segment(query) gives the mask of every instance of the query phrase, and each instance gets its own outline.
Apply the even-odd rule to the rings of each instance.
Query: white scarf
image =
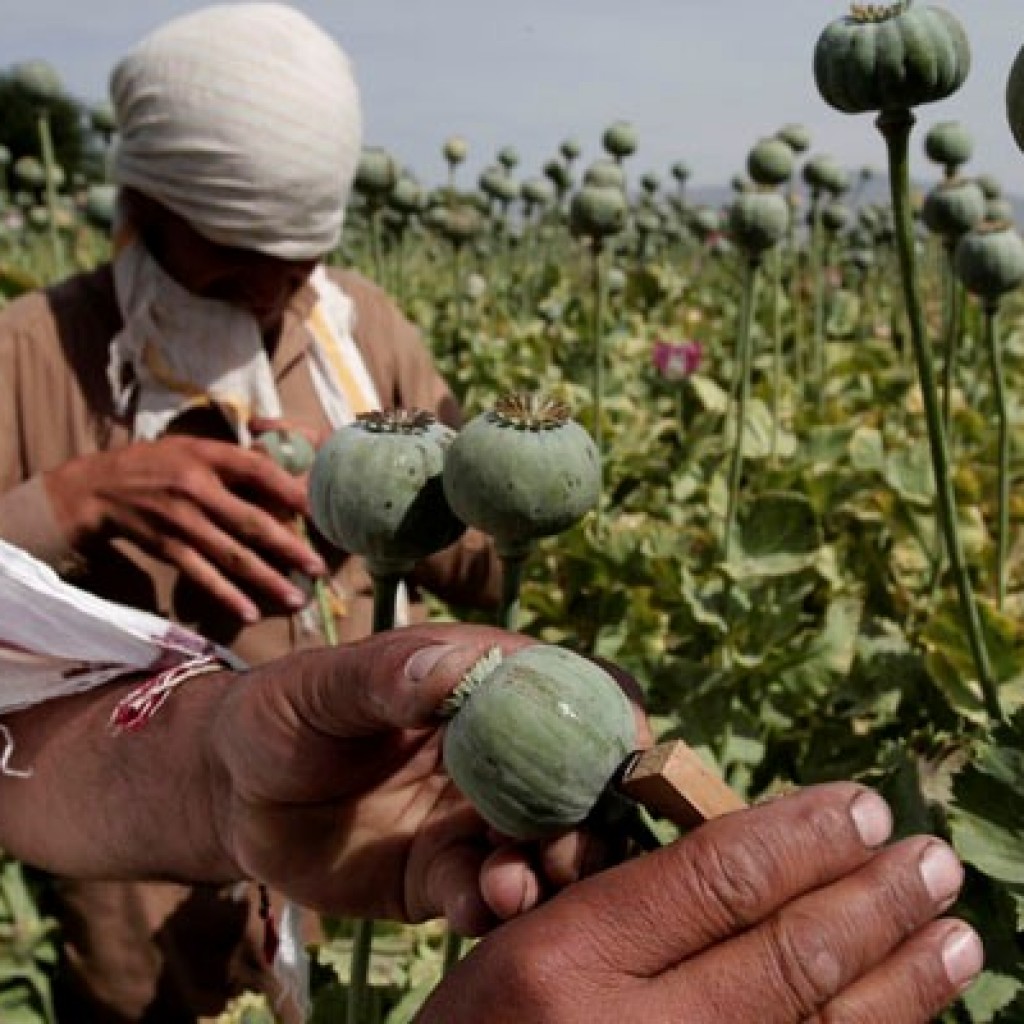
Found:
[[[134,435],[147,441],[158,437],[178,414],[191,407],[215,404],[225,413],[241,444],[250,445],[248,422],[251,416],[281,417],[281,404],[258,322],[251,315],[224,302],[200,298],[187,291],[165,272],[138,239],[130,237],[119,245],[114,261],[115,290],[125,326],[111,342],[108,375],[117,410],[123,415],[135,399]],[[311,371],[316,392],[331,426],[336,428],[352,421],[358,413],[380,408],[380,400],[352,334],[353,303],[319,265],[309,280],[317,298],[306,324],[312,335]]]

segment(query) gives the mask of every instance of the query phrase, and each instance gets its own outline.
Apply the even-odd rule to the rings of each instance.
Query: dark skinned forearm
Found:
[[[108,724],[113,705],[136,683],[115,684],[72,697],[57,699],[2,718],[15,742],[8,769],[32,773],[28,778],[0,774],[0,845],[20,859],[56,873],[78,878],[161,879],[219,882],[238,880],[242,875],[226,853],[217,829],[223,818],[227,782],[211,753],[210,735],[218,718],[217,708],[230,686],[243,685],[240,676],[221,672],[194,679],[174,692],[153,718],[138,732],[114,734]]]

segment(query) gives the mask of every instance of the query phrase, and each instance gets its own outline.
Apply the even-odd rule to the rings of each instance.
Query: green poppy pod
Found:
[[[445,498],[442,476],[446,454],[455,433],[423,411],[394,410],[362,414],[352,423],[337,429],[318,451],[310,471],[309,492],[311,518],[320,532],[335,546],[366,558],[371,574],[377,576],[398,575],[409,571],[417,561],[454,543],[465,530],[465,524],[454,515]]]
[[[578,158],[581,153],[581,147],[579,143],[576,139],[569,138],[563,141],[559,147],[559,151],[564,160],[570,163]]]
[[[806,185],[814,192],[826,192],[834,196],[843,195],[849,188],[849,174],[832,156],[825,154],[819,154],[807,160],[802,169],[802,177]]]
[[[722,216],[718,210],[708,205],[700,205],[692,212],[691,224],[694,231],[700,239],[704,240],[722,230]]]
[[[788,229],[790,217],[788,204],[783,196],[775,191],[759,190],[742,194],[735,199],[730,208],[728,222],[730,235],[734,243],[750,255],[758,257],[771,248],[784,238]]]
[[[382,201],[393,189],[399,177],[399,168],[393,157],[382,147],[366,147],[362,150],[353,184],[355,191],[373,201]]]
[[[636,131],[630,122],[619,120],[610,125],[602,135],[602,144],[605,150],[617,160],[622,160],[635,152],[638,143]]]
[[[446,162],[453,167],[461,163],[467,158],[468,152],[468,145],[465,139],[459,136],[451,136],[444,143],[442,152]]]
[[[973,139],[964,125],[957,121],[943,121],[931,126],[924,139],[924,150],[928,159],[944,167],[947,176],[952,177],[961,166],[969,161],[973,152]]]
[[[492,409],[478,415],[461,429],[447,453],[444,470],[444,490],[451,507],[462,520],[492,536],[502,557],[525,556],[534,540],[562,532],[577,523],[597,502],[600,491],[600,460],[594,440],[570,415],[565,404],[537,394],[512,394],[501,397]]]
[[[116,118],[113,105],[109,102],[104,102],[93,106],[89,112],[90,124],[93,130],[106,140],[110,139],[117,130]]]
[[[634,225],[636,230],[639,235],[653,235],[660,231],[662,225],[661,218],[655,209],[645,208],[636,214],[634,220]]]
[[[61,98],[64,94],[63,84],[57,70],[47,61],[35,59],[16,64],[10,71],[10,77],[37,103],[45,104]]]
[[[1019,149],[1024,150],[1024,46],[1016,54],[1008,77],[1005,94],[1006,115],[1012,135]]]
[[[592,185],[604,187],[614,187],[625,190],[626,185],[626,178],[621,166],[612,159],[602,159],[596,161],[588,167],[584,173],[583,180],[583,185]]]
[[[472,669],[444,707],[449,717],[443,739],[443,759],[448,774],[485,820],[499,832],[516,839],[527,840],[556,835],[580,825],[592,815],[624,761],[636,746],[636,726],[631,706],[614,678],[588,659],[558,646],[535,644],[504,655],[496,648]]]
[[[299,476],[311,469],[316,453],[312,444],[306,436],[299,432],[278,429],[264,432],[258,436],[259,443],[271,458],[291,475]]]
[[[489,197],[503,204],[514,201],[519,196],[519,186],[504,168],[499,165],[490,165],[481,173],[478,183],[480,190]]]
[[[853,4],[850,15],[832,21],[820,35],[814,50],[813,69],[816,85],[825,102],[844,113],[908,109],[949,97],[963,84],[969,72],[971,60],[969,41],[959,21],[946,10],[906,0],[886,6]]]
[[[785,142],[792,149],[795,154],[799,155],[807,151],[811,144],[811,137],[809,131],[804,125],[796,123],[789,123],[780,128],[776,134],[778,138]]]
[[[1013,205],[1007,198],[1000,196],[986,201],[985,208],[985,220],[994,221],[1002,221],[1013,222],[1015,219],[1015,213]]]
[[[734,193],[741,194],[749,192],[753,190],[755,186],[753,182],[744,175],[738,173],[733,176],[730,181],[730,186]]]
[[[850,256],[850,261],[859,272],[865,272],[874,267],[876,263],[875,251],[871,248],[860,246],[851,251]]]
[[[617,186],[586,184],[573,195],[570,208],[570,229],[574,235],[597,239],[601,239],[621,232],[626,225],[628,206],[623,190]]]
[[[27,155],[18,158],[14,163],[13,172],[17,181],[30,188],[42,188],[46,182],[46,172],[40,160],[33,156]]]
[[[691,176],[692,172],[689,166],[684,161],[676,161],[671,165],[670,172],[673,178],[681,185],[686,183]]]
[[[747,157],[747,173],[756,184],[764,186],[775,186],[783,184],[790,179],[793,173],[795,162],[794,152],[788,144],[778,137],[760,139],[752,148]]]
[[[996,304],[1003,295],[1017,288],[1024,279],[1024,242],[1012,225],[1004,221],[987,221],[963,235],[957,245],[955,255],[955,271],[967,290],[988,304]]]
[[[640,184],[642,188],[649,196],[653,196],[657,193],[661,186],[659,177],[654,172],[646,172],[641,177]]]
[[[42,230],[48,227],[51,222],[50,212],[48,208],[44,206],[36,205],[28,209],[27,214],[27,221],[30,227],[38,230]]]
[[[498,162],[506,171],[510,172],[519,164],[520,160],[519,154],[513,146],[504,146],[499,151],[497,155]]]
[[[977,175],[974,179],[988,201],[1002,197],[1003,193],[1003,188],[1001,182],[994,175],[987,173]]]
[[[114,221],[116,194],[116,186],[108,184],[94,184],[87,187],[85,202],[85,214],[90,223],[103,230],[108,231],[112,228]]]
[[[980,188],[975,181],[954,176],[944,180],[931,189],[925,197],[921,215],[924,223],[929,230],[948,241],[954,241],[984,220],[986,201]]]
[[[5,168],[11,164],[12,160],[12,155],[10,150],[5,145],[0,145],[0,168]]]
[[[544,177],[535,176],[523,181],[521,192],[523,200],[530,205],[542,207],[549,205],[554,199],[554,189],[550,181]]]
[[[550,180],[554,186],[557,194],[561,196],[568,192],[573,186],[573,177],[567,166],[559,161],[550,159],[542,168],[544,176]]]
[[[439,207],[433,210],[429,218],[430,225],[449,242],[457,247],[472,241],[478,237],[484,228],[484,220],[479,210],[471,204],[462,202],[447,208]]]
[[[852,215],[848,207],[837,201],[833,201],[824,206],[822,210],[822,225],[829,234],[838,234],[847,228],[852,219]]]
[[[389,204],[402,214],[410,215],[421,212],[424,207],[424,194],[421,185],[413,178],[406,174],[401,174],[388,198]]]

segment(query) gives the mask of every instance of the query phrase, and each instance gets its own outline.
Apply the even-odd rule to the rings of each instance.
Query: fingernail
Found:
[[[316,577],[321,576],[326,574],[327,570],[325,563],[319,559],[313,559],[304,563],[304,570],[310,575]]]
[[[949,981],[958,989],[963,988],[979,974],[984,964],[984,951],[982,943],[976,932],[966,927],[960,927],[951,932],[946,938],[942,952],[943,965]]]
[[[303,591],[296,588],[291,588],[286,595],[285,602],[289,607],[297,610],[303,608],[308,602],[308,597]]]
[[[447,655],[458,649],[458,645],[446,643],[423,647],[413,654],[405,664],[404,672],[405,676],[410,682],[419,683],[426,679],[431,673],[439,662]]]
[[[255,605],[247,604],[241,609],[241,616],[244,622],[248,624],[254,624],[260,621],[261,617],[259,610]]]
[[[920,860],[919,868],[922,879],[929,894],[937,905],[946,905],[954,899],[959,891],[963,880],[963,869],[959,860],[951,848],[942,843],[934,842],[927,847]]]
[[[893,822],[891,811],[885,801],[877,794],[871,791],[865,791],[858,795],[850,806],[850,813],[859,836],[864,845],[870,849],[880,846],[887,841],[892,832]]]

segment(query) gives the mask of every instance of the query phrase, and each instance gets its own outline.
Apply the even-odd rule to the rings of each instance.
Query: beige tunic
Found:
[[[77,553],[70,550],[50,511],[42,475],[69,459],[131,443],[130,423],[116,416],[106,375],[109,342],[121,325],[109,266],[14,301],[0,316],[0,535],[51,564],[93,593],[180,621],[257,664],[320,640],[299,626],[298,616],[272,615],[247,628],[208,601],[174,570],[123,538],[105,540]],[[218,1011],[230,994],[269,982],[258,955],[260,931],[254,915],[255,892],[238,904],[221,888],[147,884],[58,882],[56,889],[70,972],[62,995],[66,1020],[186,1022]],[[353,273],[334,275],[355,305],[354,335],[384,407],[424,408],[457,426],[460,411],[415,330],[380,288]],[[414,618],[423,613],[416,599],[420,586],[457,605],[490,606],[497,601],[498,572],[492,548],[472,530],[459,544],[421,563],[411,581]],[[329,428],[314,390],[307,359],[311,339],[301,322],[309,293],[296,297],[271,360],[285,418],[322,430]],[[338,628],[342,641],[365,635],[370,629],[370,581],[361,560],[338,551],[324,551],[348,610]],[[217,437],[216,417],[206,416],[186,426],[188,432]]]

